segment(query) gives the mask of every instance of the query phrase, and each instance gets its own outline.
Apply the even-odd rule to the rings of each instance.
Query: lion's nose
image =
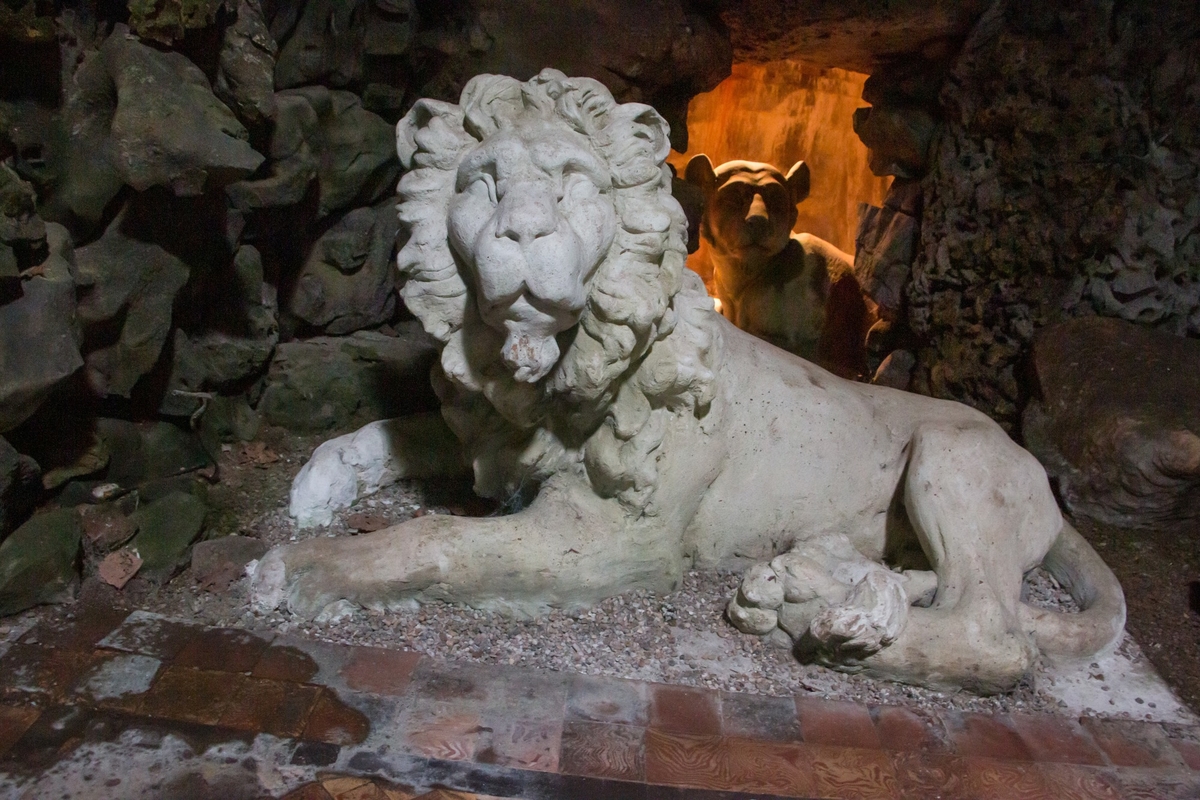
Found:
[[[761,194],[755,193],[745,218],[748,223],[755,223],[764,224],[769,221],[769,214],[765,203]]]
[[[763,200],[761,194],[755,193],[745,218],[744,234],[752,241],[757,241],[768,235],[770,228],[770,219],[766,204]]]
[[[496,238],[509,238],[523,245],[552,233],[557,229],[558,219],[556,204],[551,201],[547,192],[525,191],[510,191],[500,202],[497,217]]]

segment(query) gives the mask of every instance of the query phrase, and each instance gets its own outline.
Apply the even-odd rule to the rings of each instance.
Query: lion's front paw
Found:
[[[316,546],[327,540],[314,540],[297,544],[277,546],[268,551],[258,563],[250,579],[250,605],[257,613],[268,613],[283,608],[300,618],[311,619],[327,616],[332,605],[345,599],[346,592],[338,583],[335,563],[323,557]]]
[[[844,655],[860,658],[877,652],[893,642],[904,628],[908,617],[908,601],[902,577],[884,569],[877,569],[869,572],[854,588],[844,602],[825,609],[814,618],[808,630],[812,637],[835,656]]]
[[[749,570],[744,577],[738,592],[728,605],[727,614],[733,625],[743,632],[758,635],[768,634],[778,626],[778,609],[784,604],[784,591],[782,583],[773,569],[768,564],[759,564]]]
[[[250,604],[253,610],[259,613],[269,613],[280,607],[285,600],[286,588],[286,568],[280,547],[275,547],[266,553],[257,563],[250,577]]]

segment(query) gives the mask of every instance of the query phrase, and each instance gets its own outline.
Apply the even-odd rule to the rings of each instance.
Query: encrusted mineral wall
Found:
[[[1065,317],[1094,314],[1117,317],[1182,336],[1200,336],[1200,6],[1192,0],[1145,2],[1062,0],[1050,3],[999,0],[979,21],[940,91],[944,121],[930,149],[919,244],[907,288],[907,320],[920,341],[912,388],[932,395],[965,401],[1012,426],[1031,388],[1021,369],[1035,331]]]

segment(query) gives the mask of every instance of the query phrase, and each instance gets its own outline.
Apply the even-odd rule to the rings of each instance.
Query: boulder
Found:
[[[203,502],[191,495],[183,492],[172,492],[140,509],[129,517],[138,531],[128,545],[143,560],[139,575],[155,582],[164,582],[187,564],[190,547],[203,530],[207,510]]]
[[[197,582],[203,587],[210,590],[223,590],[244,575],[246,565],[264,555],[269,547],[261,540],[237,535],[231,535],[199,542],[193,548],[191,562],[191,572]]]
[[[277,46],[268,29],[258,0],[238,0],[234,20],[223,30],[218,72],[214,84],[214,92],[245,124],[258,127],[275,116],[274,74]]]
[[[875,175],[912,179],[921,177],[927,169],[926,156],[938,124],[929,112],[919,107],[882,107],[858,108],[853,115],[853,129],[868,149],[868,166]]]
[[[876,302],[881,317],[892,321],[899,317],[903,299],[903,292],[908,280],[919,234],[922,196],[920,182],[896,180],[893,184],[882,208],[865,204],[860,204],[860,216],[855,245],[854,271],[861,287]]]
[[[203,309],[205,313],[194,313],[182,323],[201,330],[175,330],[170,371],[159,413],[170,416],[193,416],[217,393],[237,394],[264,374],[279,337],[275,287],[265,282],[261,256],[254,246],[243,245],[237,249],[229,269],[209,278],[206,285],[189,287],[196,302],[192,310]]]
[[[0,539],[8,535],[29,513],[33,508],[41,488],[40,479],[40,468],[35,460],[19,453],[4,439],[0,436]]]
[[[49,256],[38,266],[25,272],[16,286],[17,297],[7,302],[0,300],[0,392],[0,433],[12,429],[32,415],[49,395],[84,364],[80,349],[80,336],[76,310],[76,288],[70,238],[65,228],[52,223],[45,225]]]
[[[275,84],[282,89],[310,84],[321,83],[344,88],[362,78],[364,46],[369,0],[307,0],[293,28],[281,47],[275,71]]]
[[[77,562],[81,544],[82,528],[79,517],[74,509],[59,509],[34,516],[20,527],[0,545],[0,615],[11,615],[39,604],[62,602],[72,599],[78,579]]]
[[[124,230],[124,214],[119,214],[97,241],[76,251],[80,287],[79,315],[85,327],[86,373],[89,386],[96,395],[129,397],[135,383],[155,365],[170,334],[174,299],[188,281],[189,269],[179,258],[158,244],[134,238]]]
[[[265,422],[299,432],[320,432],[350,429],[367,422],[438,408],[438,403],[430,385],[429,370],[437,356],[436,342],[422,330],[417,322],[400,325],[397,337],[362,330],[348,337],[323,337],[280,344],[268,375],[268,384],[257,407]]]
[[[276,97],[276,117],[268,147],[270,173],[267,177],[231,184],[226,190],[233,206],[241,211],[293,205],[303,200],[311,182],[316,178],[321,149],[320,122],[316,111],[304,96],[280,92]]]
[[[399,169],[395,153],[394,127],[379,116],[365,109],[357,95],[344,91],[332,91],[320,85],[277,93],[278,117],[269,150],[271,157],[271,175],[262,179],[242,182],[229,187],[228,194],[234,206],[242,211],[296,203],[302,199],[313,176],[318,180],[319,192],[318,215],[324,216],[341,209],[371,204],[394,191]]]
[[[249,146],[247,132],[225,105],[216,98],[202,71],[180,53],[157,51],[135,40],[118,27],[99,49],[115,88],[117,102],[111,125],[117,167],[126,183],[138,191],[154,186],[168,186],[179,196],[200,195],[207,187],[220,186],[244,177],[255,171],[265,158]]]
[[[177,196],[194,196],[250,175],[265,159],[248,144],[248,131],[215,95],[204,73],[181,53],[158,51],[138,41],[124,25],[119,25],[97,50],[85,53],[66,90],[63,129],[71,140],[61,183],[56,191],[55,204],[85,220],[97,221],[124,184],[141,191],[153,186],[169,187]]]
[[[389,202],[373,209],[361,208],[349,212],[319,237],[311,249],[288,300],[287,310],[309,326],[326,334],[339,335],[382,324],[392,317],[396,306],[396,275],[392,260],[398,228],[398,221],[393,203]]]
[[[184,38],[189,31],[206,28],[213,24],[220,9],[227,4],[227,0],[133,0],[128,4],[130,25],[140,37],[170,46]]]
[[[117,484],[124,488],[132,488],[180,476],[210,466],[212,461],[197,435],[168,422],[150,422],[136,423],[123,420],[102,418],[97,421],[97,434],[109,453],[109,461],[105,481]]]
[[[6,164],[0,162],[0,286],[19,277],[20,272],[42,262],[46,255],[46,229],[44,221],[36,214],[36,196],[31,186]]]
[[[1027,447],[1040,459],[1057,483],[1061,498],[1074,515],[1127,528],[1175,530],[1193,535],[1200,527],[1200,398],[1200,342],[1155,331],[1116,319],[1092,317],[1077,319],[1043,329],[1034,340],[1033,360],[1039,395],[1025,410],[1022,429]]]
[[[200,421],[200,433],[206,445],[213,448],[220,443],[253,440],[259,431],[261,421],[259,415],[250,405],[244,394],[214,396],[205,404]]]

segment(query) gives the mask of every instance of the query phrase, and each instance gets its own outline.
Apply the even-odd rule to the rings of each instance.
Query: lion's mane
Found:
[[[445,345],[433,376],[446,419],[461,441],[475,472],[477,492],[504,499],[563,470],[584,469],[595,490],[648,513],[657,479],[657,451],[663,441],[668,416],[682,413],[702,418],[712,400],[714,376],[711,368],[720,339],[707,315],[713,307],[696,275],[685,277],[686,219],[670,190],[670,174],[663,164],[667,149],[668,125],[651,107],[634,103],[619,104],[602,84],[548,69],[524,83],[505,76],[481,75],[467,83],[458,105],[430,100],[419,101],[397,128],[397,151],[407,171],[399,183],[399,217],[406,240],[398,255],[403,299],[428,332]],[[563,354],[553,371],[534,386],[516,381],[501,360],[502,335],[487,327],[479,317],[467,269],[448,242],[447,213],[461,159],[488,136],[511,125],[526,115],[534,115],[585,135],[610,168],[620,230],[592,280],[588,302],[578,325],[558,337]]]

